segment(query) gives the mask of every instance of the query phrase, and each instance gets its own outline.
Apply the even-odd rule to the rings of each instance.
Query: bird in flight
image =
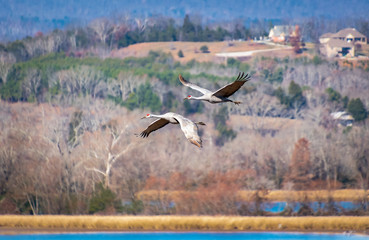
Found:
[[[147,115],[142,118],[142,119],[149,118],[157,118],[159,119],[155,121],[150,124],[145,130],[141,132],[140,137],[144,137],[142,138],[148,137],[150,133],[159,129],[165,126],[169,123],[174,124],[180,124],[181,129],[183,132],[186,138],[193,144],[200,148],[202,147],[202,141],[198,134],[198,125],[206,125],[205,123],[201,122],[193,122],[190,120],[176,113],[169,112],[162,115],[147,114]]]
[[[189,95],[184,99],[193,100],[200,100],[207,101],[211,103],[232,102],[237,105],[238,105],[242,102],[236,101],[227,98],[229,97],[235,93],[244,83],[250,80],[250,77],[247,73],[246,75],[243,73],[239,73],[237,79],[233,82],[229,84],[228,84],[214,92],[212,92],[204,88],[198,86],[184,79],[180,73],[179,75],[179,79],[182,84],[193,89],[202,93],[203,95],[199,97],[196,97]]]

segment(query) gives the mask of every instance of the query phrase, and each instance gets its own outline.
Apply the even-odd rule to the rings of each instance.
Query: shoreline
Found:
[[[313,233],[328,233],[343,234],[346,232],[351,232],[355,234],[368,235],[369,231],[369,216],[343,216],[321,217],[252,217],[230,216],[99,216],[81,215],[75,216],[55,215],[22,216],[18,215],[0,215],[0,235],[33,234],[48,234],[79,233],[110,232],[114,233],[135,232],[239,232],[290,232]]]
[[[0,226],[0,236],[15,235],[30,235],[65,234],[85,234],[110,233],[115,234],[123,233],[121,234],[128,233],[188,233],[192,232],[201,233],[254,233],[262,232],[287,233],[300,233],[323,234],[347,234],[347,231],[310,231],[292,230],[288,231],[284,230],[277,231],[279,230],[263,231],[258,230],[236,231],[227,231],[221,230],[217,231],[215,230],[207,231],[203,230],[173,231],[164,230],[166,231],[159,230],[153,231],[155,230],[149,231],[136,231],[138,230],[133,231],[97,229],[88,229],[90,230],[82,229],[72,229],[74,230],[66,229],[36,229],[2,228]],[[348,233],[351,235],[356,235],[369,236],[369,232],[362,232],[354,232]]]

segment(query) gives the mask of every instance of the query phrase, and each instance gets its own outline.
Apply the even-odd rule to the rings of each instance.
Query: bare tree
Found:
[[[108,116],[108,120],[100,124],[98,129],[92,132],[86,132],[84,135],[81,146],[87,150],[84,154],[86,159],[88,160],[85,164],[87,170],[94,172],[97,177],[101,180],[107,188],[112,188],[111,183],[112,171],[117,165],[117,161],[122,161],[125,157],[125,155],[137,147],[139,145],[134,141],[132,141],[133,134],[132,129],[135,124],[128,122],[126,118],[114,116],[108,113],[106,107],[102,106],[98,109],[96,109],[96,114]]]
[[[120,72],[117,79],[117,84],[119,85],[115,85],[114,88],[119,88],[119,92],[115,94],[121,96],[121,100],[123,101],[127,99],[131,93],[136,92],[134,91],[138,89],[139,85],[143,84],[145,80],[141,77],[136,76],[131,72],[122,72],[124,71]],[[117,92],[117,89],[114,91]]]
[[[94,31],[101,43],[105,44],[108,36],[112,31],[113,29],[112,23],[107,19],[105,18],[98,18],[100,19],[96,19],[90,23],[90,26]]]
[[[14,58],[13,54],[4,52],[0,52],[0,78],[2,83],[5,84],[7,80],[7,77],[11,68],[16,61],[15,56]]]
[[[30,56],[35,57],[43,55],[49,53],[64,51],[68,50],[67,47],[68,47],[70,43],[64,31],[58,30],[54,30],[52,33],[45,36],[41,35],[33,38],[28,38],[23,41],[27,51]]]
[[[27,100],[35,100],[38,95],[39,91],[41,87],[41,72],[37,69],[29,69],[26,74],[26,76],[23,82],[22,88],[23,86],[23,92],[25,93],[25,97],[29,99]]]
[[[64,70],[55,73],[51,78],[51,86],[60,85],[63,94],[67,94],[65,97],[69,98],[69,94],[73,98],[77,97],[80,93],[84,96],[91,95],[94,99],[98,96],[104,96],[105,92],[107,88],[104,83],[105,77],[103,73],[91,67],[87,66],[81,66],[74,69]]]
[[[351,147],[352,159],[354,162],[356,167],[358,182],[361,188],[367,190],[369,187],[369,150],[368,146],[369,140],[369,130],[365,126],[360,129],[356,128],[351,131],[348,141]]]

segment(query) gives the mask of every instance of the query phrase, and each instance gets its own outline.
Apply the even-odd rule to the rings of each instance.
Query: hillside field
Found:
[[[224,59],[216,56],[217,53],[240,52],[258,50],[271,49],[276,48],[275,46],[267,45],[251,41],[235,41],[229,42],[223,41],[225,42],[149,42],[134,44],[127,47],[116,50],[111,53],[111,57],[123,58],[131,56],[136,57],[146,57],[150,51],[161,51],[166,53],[170,53],[174,58],[174,60],[183,63],[185,63],[193,59],[199,62],[211,62],[222,63]],[[199,49],[203,46],[207,46],[210,51],[207,53],[202,53]],[[178,51],[182,50],[184,57],[180,58],[178,55]],[[287,50],[287,51],[286,55],[290,55],[292,50]],[[279,54],[283,54],[286,50],[281,50]]]

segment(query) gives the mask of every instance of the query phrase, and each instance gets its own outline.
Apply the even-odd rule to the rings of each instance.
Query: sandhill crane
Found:
[[[195,97],[193,96],[189,95],[184,99],[195,100],[200,100],[207,101],[211,103],[232,102],[238,106],[241,102],[228,99],[228,97],[232,95],[246,82],[250,80],[250,76],[248,74],[244,75],[244,73],[239,73],[239,74],[236,80],[232,83],[228,84],[214,92],[212,92],[208,90],[198,86],[186,80],[179,73],[179,79],[182,84],[195,90],[200,92],[204,95],[199,97]]]
[[[193,122],[190,120],[178,114],[170,112],[169,112],[162,115],[158,115],[148,114],[141,119],[148,118],[159,118],[159,119],[150,124],[145,130],[141,132],[140,136],[144,138],[149,136],[150,133],[159,129],[163,127],[169,123],[176,124],[180,124],[180,126],[186,138],[193,144],[199,147],[200,149],[202,146],[202,141],[198,134],[198,126],[196,125],[205,125],[205,123],[201,122]]]

